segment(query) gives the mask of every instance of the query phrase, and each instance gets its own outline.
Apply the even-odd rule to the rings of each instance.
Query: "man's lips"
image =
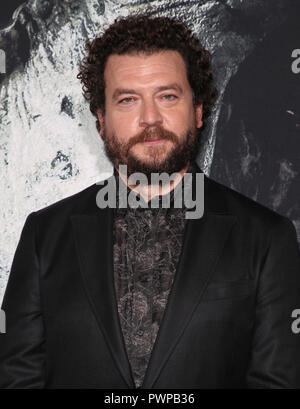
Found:
[[[157,139],[153,139],[141,142],[142,143],[148,145],[150,145],[164,142],[167,139],[155,138]]]
[[[157,140],[145,141],[142,143],[146,144],[153,144],[160,143],[164,141],[164,139],[155,139]]]

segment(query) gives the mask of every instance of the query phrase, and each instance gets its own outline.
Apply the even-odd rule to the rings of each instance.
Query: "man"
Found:
[[[192,174],[192,192],[197,198],[199,168],[195,161],[198,147],[198,131],[202,129],[216,96],[210,65],[210,55],[183,23],[165,17],[151,18],[144,15],[118,19],[99,37],[87,43],[88,56],[83,60],[79,77],[109,158],[114,166],[114,174],[102,184],[95,184],[76,194],[29,215],[25,223],[15,255],[2,307],[7,316],[7,332],[0,337],[0,383],[1,387],[51,388],[300,388],[300,336],[292,330],[295,313],[300,304],[300,259],[294,226],[288,219],[204,176],[204,212],[201,218],[187,219],[187,206],[175,207],[176,200],[182,193],[180,186],[187,186],[184,175]],[[97,200],[114,179],[118,193],[121,186],[127,198],[134,196],[141,206],[118,206],[124,198],[116,194],[116,207],[102,207],[103,199]],[[151,175],[163,172],[176,175],[172,184],[152,184]],[[138,172],[147,178],[137,184],[129,178]],[[166,197],[170,206],[161,206]]]

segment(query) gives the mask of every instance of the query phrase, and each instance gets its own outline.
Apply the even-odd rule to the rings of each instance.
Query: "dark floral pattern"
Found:
[[[134,380],[137,388],[141,386],[155,341],[162,321],[168,298],[173,282],[181,250],[185,223],[185,208],[173,208],[174,198],[174,191],[170,191],[170,207],[146,208],[118,208],[118,197],[117,201],[117,207],[114,211],[114,230],[113,234],[114,240],[113,254],[114,266],[114,279],[121,327]],[[123,183],[115,169],[116,185]],[[127,195],[132,191],[127,186]],[[160,206],[162,201],[160,196]]]

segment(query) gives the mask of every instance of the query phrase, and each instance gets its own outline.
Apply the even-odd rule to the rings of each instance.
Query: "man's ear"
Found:
[[[195,110],[196,118],[196,126],[197,128],[201,128],[203,124],[202,120],[203,108],[203,104],[200,104],[196,106],[196,112]]]
[[[99,133],[102,138],[103,138],[104,134],[103,131],[104,133],[104,117],[102,113],[101,109],[98,109],[97,111],[97,115],[99,122],[100,126],[100,130]]]

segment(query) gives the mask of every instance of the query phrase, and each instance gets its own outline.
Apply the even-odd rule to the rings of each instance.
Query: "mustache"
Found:
[[[170,131],[168,131],[164,129],[160,126],[154,126],[156,127],[151,126],[151,127],[146,128],[140,133],[132,137],[128,143],[128,147],[127,145],[128,150],[133,146],[138,143],[147,141],[151,141],[156,139],[160,139],[169,140],[173,142],[177,142],[177,138],[178,139],[176,134]]]

